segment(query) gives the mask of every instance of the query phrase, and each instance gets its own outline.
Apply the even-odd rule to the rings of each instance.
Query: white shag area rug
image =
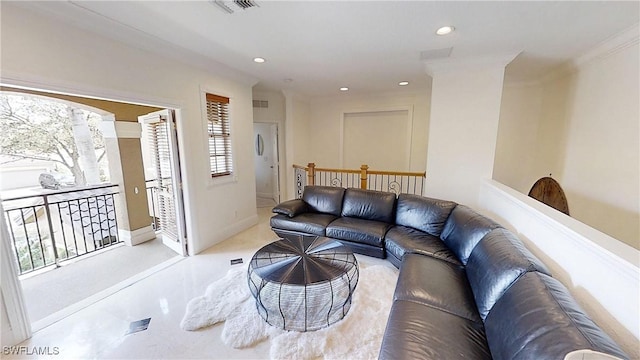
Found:
[[[368,265],[359,263],[359,281],[355,291],[351,308],[344,319],[326,328],[311,332],[285,331],[268,325],[257,312],[255,301],[251,295],[247,283],[247,265],[232,269],[221,279],[210,285],[207,289],[205,295],[192,299],[187,306],[186,313],[181,323],[182,329],[191,331],[214,325],[224,321],[224,326],[221,337],[224,344],[238,349],[251,347],[263,341],[270,341],[270,359],[368,359],[377,358],[390,309],[398,273],[394,269],[381,265]]]

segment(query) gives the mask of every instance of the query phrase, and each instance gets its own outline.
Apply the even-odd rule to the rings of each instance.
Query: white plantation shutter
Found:
[[[178,237],[176,209],[173,193],[170,147],[168,129],[168,125],[165,118],[159,122],[146,124],[147,128],[148,139],[152,153],[153,163],[157,177],[158,196],[159,228],[164,235],[168,235],[172,239],[177,241]]]
[[[212,177],[231,175],[233,171],[231,141],[229,113],[229,98],[224,97],[207,93],[206,100],[208,142],[210,161],[210,172]]]

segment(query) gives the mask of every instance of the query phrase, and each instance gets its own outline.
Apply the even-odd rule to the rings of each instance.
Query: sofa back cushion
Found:
[[[437,237],[441,235],[443,229],[446,221],[456,204],[455,202],[435,199],[409,194],[399,194],[397,202],[397,207],[395,220],[396,224],[413,228]]]
[[[496,302],[515,281],[526,272],[537,271],[550,275],[549,271],[524,245],[515,235],[505,228],[497,228],[487,234],[474,248],[468,260],[466,268],[466,274],[472,289],[480,317],[484,320],[489,312]]]
[[[336,216],[340,216],[342,209],[342,205],[345,192],[344,188],[337,187],[317,186],[306,186],[304,189],[302,200],[307,203],[311,211],[319,213],[324,213]]]
[[[576,350],[589,349],[625,359],[629,358],[612,339],[590,319],[570,295],[568,291],[560,282],[549,276],[538,272],[528,272],[521,276],[504,294],[496,303],[489,313],[485,321],[485,331],[492,356],[495,360],[542,359],[563,359],[566,354]]]
[[[394,214],[396,197],[394,193],[360,189],[354,188],[348,188],[345,193],[341,216],[346,217],[352,217],[369,220],[379,221],[389,223],[393,223],[395,218]]]
[[[457,205],[453,210],[446,222],[440,237],[445,243],[456,255],[462,264],[466,265],[469,257],[472,251],[477,244],[487,233],[496,228],[501,226],[495,222],[477,213],[468,207],[463,205]]]

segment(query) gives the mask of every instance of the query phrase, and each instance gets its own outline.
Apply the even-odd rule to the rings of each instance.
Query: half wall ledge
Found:
[[[549,267],[553,276],[561,281],[571,292],[580,305],[592,316],[594,321],[615,339],[632,358],[640,358],[640,349],[637,345],[640,338],[640,251],[614,238],[588,226],[546,205],[494,180],[485,180],[482,184],[479,195],[479,210],[500,222],[518,235],[531,251]]]

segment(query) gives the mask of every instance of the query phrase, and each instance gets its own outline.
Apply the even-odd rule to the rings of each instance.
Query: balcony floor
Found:
[[[135,246],[117,245],[94,254],[82,256],[63,263],[59,269],[51,268],[47,271],[25,276],[21,281],[24,297],[30,320],[33,324],[67,307],[113,286],[135,275],[178,255],[164,245],[161,239],[157,238]]]

